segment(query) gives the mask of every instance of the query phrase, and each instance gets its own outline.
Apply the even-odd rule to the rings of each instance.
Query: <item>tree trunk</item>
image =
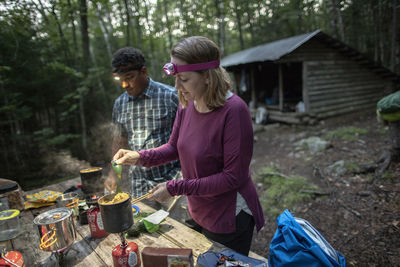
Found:
[[[188,11],[185,6],[185,0],[180,0],[180,10],[183,17],[182,16],[183,24],[183,29],[186,34],[186,35],[190,36],[191,34],[191,32],[189,32],[188,21],[189,23],[188,16]]]
[[[124,0],[125,9],[126,21],[126,46],[130,46],[130,16],[129,7],[127,1],[128,0]]]
[[[255,44],[254,31],[252,20],[252,19],[254,16],[254,15],[249,5],[249,2],[247,1],[245,1],[246,5],[246,12],[247,22],[249,26],[250,35],[251,39],[250,41],[252,46],[256,45]]]
[[[169,48],[170,49],[171,49],[173,44],[172,41],[172,35],[170,29],[170,25],[168,13],[168,7],[167,0],[163,0],[164,15],[166,19],[166,24],[168,36]]]
[[[219,0],[215,0],[215,4],[217,12],[217,17],[219,24],[218,38],[219,42],[219,46],[221,53],[221,57],[223,57],[224,53],[224,43],[225,39],[224,28],[224,15],[223,8],[224,10],[224,5],[223,1]]]
[[[64,54],[65,60],[67,63],[69,60],[69,53],[68,44],[65,38],[64,33],[63,31],[57,15],[55,12],[55,4],[53,1],[51,9],[51,14],[52,14],[57,25],[57,27],[60,39],[61,44],[61,48]]]
[[[239,9],[243,7],[239,6],[237,2],[239,0],[234,0],[233,3],[234,3],[235,15],[238,29],[239,33],[239,37],[240,49],[243,50],[244,48],[244,43],[242,31],[241,16],[243,14],[239,14]]]
[[[140,19],[140,5],[139,0],[136,0],[134,1],[135,5],[135,12],[136,10],[135,18],[136,24],[136,31],[137,36],[136,34],[137,45],[139,49],[142,49],[142,32],[139,17]]]
[[[86,0],[80,0],[80,13],[81,27],[82,45],[83,61],[82,68],[82,72],[84,75],[84,79],[86,79],[88,75],[88,70],[90,57],[89,46],[88,24],[87,17],[87,5]],[[87,129],[85,115],[84,100],[84,96],[82,92],[80,92],[80,106],[79,104],[82,138],[82,147],[86,158],[88,156],[87,143]]]
[[[112,56],[112,52],[111,45],[109,38],[109,35],[106,27],[105,26],[100,12],[99,3],[97,3],[97,5],[95,7],[96,11],[96,15],[97,15],[100,28],[103,34],[104,39],[106,47],[109,60],[111,60]]]
[[[103,104],[102,104],[106,111],[110,110],[109,101],[108,101],[105,89],[103,82],[97,74],[96,76],[96,80],[102,96]],[[93,52],[93,48],[94,47],[90,46],[90,52],[91,62],[93,62],[94,66],[98,67],[96,57]]]
[[[390,69],[394,72],[396,72],[396,67],[398,62],[397,60],[398,56],[397,54],[398,48],[397,43],[398,45],[398,33],[399,29],[398,27],[397,8],[397,0],[393,0],[392,5],[393,5],[393,9],[392,28],[392,33],[391,48],[391,52]]]
[[[330,5],[329,6],[329,13],[331,14],[331,18],[330,22],[332,30],[334,34],[334,37],[339,39],[344,42],[344,28],[342,16],[336,0],[329,0]]]
[[[149,37],[148,35],[150,46],[150,53],[149,53],[151,69],[151,73],[155,73],[156,70],[155,69],[154,54],[155,52],[153,39],[153,35],[150,31]],[[149,12],[148,11],[147,1],[144,1],[144,3],[145,15],[147,24],[150,24]]]
[[[302,2],[304,2],[300,0],[296,0],[295,5],[296,3],[296,9],[298,13],[297,16],[297,21],[298,33],[302,33],[303,29],[302,24],[302,19],[303,7]]]
[[[67,1],[69,10],[69,17],[72,29],[73,43],[74,50],[73,53],[75,67],[79,68],[78,64],[78,58],[77,56],[79,51],[78,48],[78,44],[77,40],[76,31],[74,20],[74,13],[72,5],[70,0]]]

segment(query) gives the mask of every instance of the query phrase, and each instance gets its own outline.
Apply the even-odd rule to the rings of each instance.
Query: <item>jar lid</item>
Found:
[[[37,216],[34,220],[34,224],[39,225],[45,225],[57,223],[62,221],[70,216],[71,216],[72,211],[68,208],[62,207],[64,208],[58,208],[47,211]]]
[[[11,210],[7,210],[0,212],[0,221],[2,220],[6,220],[14,218],[20,214],[20,211],[15,209],[9,209]]]
[[[9,184],[4,184],[0,186],[0,194],[1,194],[11,191],[18,189],[18,184],[16,183],[7,183]]]

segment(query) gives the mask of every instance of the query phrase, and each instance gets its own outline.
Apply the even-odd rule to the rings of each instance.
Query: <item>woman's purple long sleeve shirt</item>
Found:
[[[254,184],[251,178],[249,168],[253,150],[253,134],[251,117],[247,106],[239,96],[233,94],[223,106],[207,113],[199,113],[195,108],[193,102],[189,102],[188,107],[184,109],[179,105],[171,136],[168,143],[154,149],[139,151],[140,157],[138,164],[149,167],[162,164],[179,158],[184,179],[167,181],[167,189],[172,196],[183,195],[187,196],[189,210],[193,219],[201,226],[214,233],[231,233],[236,231],[235,215],[237,192],[239,192],[245,200],[254,218],[257,230],[261,229],[264,224],[264,217]]]

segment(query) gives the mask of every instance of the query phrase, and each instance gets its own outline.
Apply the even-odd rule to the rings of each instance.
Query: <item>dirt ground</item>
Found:
[[[359,113],[325,120],[313,126],[293,126],[281,124],[270,124],[265,126],[263,131],[255,133],[256,139],[253,158],[251,167],[253,175],[263,167],[273,164],[279,167],[282,173],[286,175],[301,175],[310,179],[312,183],[319,186],[321,192],[331,192],[326,196],[315,196],[311,202],[301,203],[290,211],[296,216],[308,220],[324,237],[331,245],[345,257],[347,266],[400,266],[400,164],[392,163],[389,167],[388,172],[392,178],[373,179],[373,172],[361,173],[348,172],[336,177],[324,173],[325,168],[339,160],[356,163],[362,165],[376,162],[384,149],[389,147],[390,142],[388,130],[376,120],[376,116],[373,112],[369,114]],[[366,129],[368,134],[358,136],[357,141],[332,140],[332,147],[321,153],[313,155],[306,151],[295,152],[294,142],[312,136],[322,137],[324,133],[345,126],[350,126]],[[266,224],[260,232],[254,235],[251,250],[267,258],[269,250],[269,245],[277,227],[275,219],[265,215]],[[259,196],[265,189],[262,184],[258,184]]]

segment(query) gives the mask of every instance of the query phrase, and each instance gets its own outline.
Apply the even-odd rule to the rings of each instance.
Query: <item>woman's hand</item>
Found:
[[[150,190],[151,196],[148,198],[151,200],[155,200],[159,202],[166,202],[172,197],[168,191],[166,186],[166,182],[159,184],[152,189]]]
[[[111,161],[115,161],[116,164],[129,165],[135,165],[137,161],[140,157],[139,153],[137,151],[133,151],[124,149],[119,149],[117,153],[113,156],[113,160]]]

